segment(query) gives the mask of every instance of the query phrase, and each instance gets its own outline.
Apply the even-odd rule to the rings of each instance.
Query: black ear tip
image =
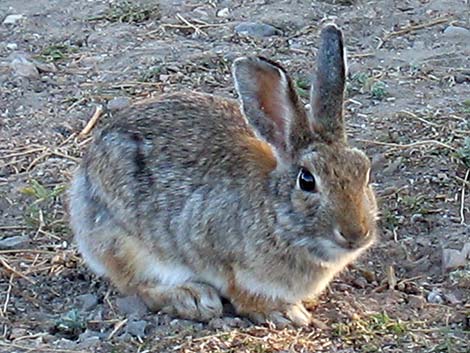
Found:
[[[321,34],[322,36],[326,35],[331,36],[329,35],[340,36],[342,35],[342,32],[338,26],[332,23],[330,24],[328,24],[322,29]]]

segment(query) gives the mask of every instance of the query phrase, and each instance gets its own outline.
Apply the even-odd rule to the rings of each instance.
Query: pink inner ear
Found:
[[[282,87],[285,79],[278,71],[266,70],[259,68],[256,74],[258,78],[258,89],[257,93],[260,106],[267,118],[273,122],[275,142],[278,146],[285,144],[286,125],[286,119],[287,109],[286,105],[287,87]]]

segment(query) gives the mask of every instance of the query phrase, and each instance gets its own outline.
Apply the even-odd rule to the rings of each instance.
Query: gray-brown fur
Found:
[[[316,111],[309,120],[284,70],[266,59],[244,58],[234,62],[234,77],[243,103],[241,110],[237,101],[189,92],[163,96],[158,99],[134,106],[110,120],[97,132],[71,187],[71,223],[84,258],[96,272],[108,276],[122,291],[139,293],[151,308],[191,319],[207,320],[221,314],[220,295],[230,299],[238,312],[258,322],[269,320],[281,326],[291,323],[298,325],[308,324],[311,315],[302,307],[302,301],[318,294],[333,276],[371,244],[375,237],[376,205],[374,195],[368,184],[369,162],[363,153],[347,146],[341,137],[336,141],[326,141],[315,131]],[[307,192],[298,188],[297,178],[300,168],[307,168],[318,181],[318,192]],[[319,90],[344,89],[344,77],[337,77],[339,82],[330,82],[323,88],[321,79],[317,84]],[[259,87],[266,89],[265,79],[278,88],[274,94],[260,94]],[[270,101],[271,97],[281,97],[284,116],[273,110],[279,103]],[[323,128],[338,127],[342,119],[331,124],[323,123],[327,116],[321,118]],[[337,100],[327,101],[325,108],[336,109]],[[327,40],[332,27],[327,27],[322,34],[323,41]],[[285,74],[288,85],[283,85],[275,80]]]

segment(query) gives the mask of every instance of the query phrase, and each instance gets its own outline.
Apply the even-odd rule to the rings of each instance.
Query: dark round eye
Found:
[[[316,185],[314,176],[306,169],[305,168],[301,168],[298,175],[298,183],[301,190],[308,192],[316,192]]]

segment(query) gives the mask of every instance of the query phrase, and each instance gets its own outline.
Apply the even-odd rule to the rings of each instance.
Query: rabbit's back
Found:
[[[82,165],[97,198],[119,219],[125,219],[131,233],[152,234],[165,232],[169,237],[177,232],[172,228],[179,216],[182,224],[195,221],[196,216],[181,215],[185,210],[194,214],[210,207],[214,207],[214,213],[220,212],[214,202],[219,196],[223,204],[251,202],[239,199],[250,193],[238,191],[248,188],[254,172],[269,171],[276,167],[270,146],[257,138],[241,113],[236,101],[208,95],[192,93],[169,95],[156,100],[134,106],[109,120],[97,133]],[[258,182],[251,195],[261,192]]]

